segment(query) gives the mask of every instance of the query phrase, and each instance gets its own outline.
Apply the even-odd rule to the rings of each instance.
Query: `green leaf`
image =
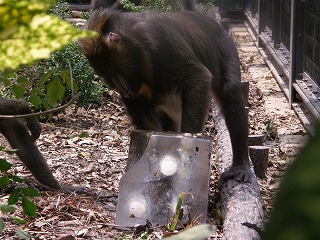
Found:
[[[0,205],[0,210],[3,212],[13,212],[19,208],[15,205]]]
[[[11,175],[9,176],[14,182],[21,183],[26,181],[26,179],[24,178],[22,178],[15,175]]]
[[[2,188],[8,186],[10,184],[10,180],[8,176],[4,176],[0,178],[0,188]]]
[[[176,235],[166,238],[164,239],[167,240],[189,240],[206,239],[212,235],[213,235],[216,230],[216,227],[213,226],[208,224],[201,224],[203,225],[198,225],[191,228]]]
[[[61,78],[67,83],[67,82],[71,82],[71,75],[69,70],[62,70],[61,74]]]
[[[25,196],[30,197],[36,197],[40,196],[40,194],[38,190],[30,188],[19,188],[20,192]]]
[[[68,136],[70,137],[68,138],[72,139],[76,137],[78,137],[78,135],[74,133]]]
[[[28,215],[29,216],[34,216],[36,215],[36,211],[37,209],[36,205],[25,196],[21,196],[22,198],[22,206],[24,214]]]
[[[15,96],[15,98],[21,98],[23,97],[25,92],[25,88],[21,86],[17,85],[13,85],[11,88],[11,90]]]
[[[35,109],[39,109],[39,107],[41,104],[41,99],[38,95],[32,94],[30,94],[29,101],[34,107]]]
[[[8,68],[6,68],[5,70],[4,68],[3,74],[5,77],[10,78],[15,78],[16,76],[13,70]]]
[[[2,233],[5,227],[5,223],[3,219],[4,218],[0,218],[0,233]]]
[[[72,92],[77,92],[79,88],[78,87],[78,86],[74,80],[71,75],[71,72],[68,70],[63,70],[61,73],[61,78],[65,81],[66,85],[70,88]]]
[[[191,193],[180,193],[176,207],[176,209],[171,223],[168,227],[169,231],[174,231],[178,222],[180,213],[181,211],[183,198],[187,195],[191,195]]]
[[[10,150],[3,150],[4,152],[10,155],[12,155],[16,153],[16,152],[20,150],[18,149],[12,149]]]
[[[20,195],[19,190],[16,188],[10,196],[8,200],[8,204],[11,205],[13,205],[17,203],[19,199]]]
[[[0,171],[5,172],[6,172],[11,168],[12,164],[8,162],[4,159],[0,159]]]
[[[38,84],[39,89],[41,89],[44,85],[45,84],[49,81],[51,76],[53,76],[51,75],[57,71],[54,69],[52,70],[51,70],[47,72],[42,74]]]
[[[24,26],[29,24],[33,16],[44,11],[48,10],[50,6],[54,3],[54,0],[32,1],[23,0],[19,1],[6,0],[2,0],[0,7],[0,28],[1,30],[0,39],[3,39],[14,34],[18,30],[20,25]]]
[[[136,6],[135,4],[128,0],[121,0],[120,2],[122,6],[126,11],[135,12],[141,12],[145,9],[141,6]]]
[[[70,88],[72,91],[72,93],[77,93],[79,91],[79,87],[77,83],[76,84],[76,80],[75,82],[73,79],[72,84]]]
[[[45,93],[39,88],[33,87],[31,91],[34,95],[45,96]]]
[[[51,108],[50,107],[46,101],[45,100],[44,98],[42,101],[42,103],[43,107],[47,110]]]
[[[19,76],[17,79],[17,83],[21,85],[27,86],[32,85],[32,82],[28,80],[25,76]]]
[[[0,151],[2,151],[6,148],[4,146],[0,146]]]
[[[90,137],[88,132],[87,131],[83,131],[79,136],[79,138],[85,138]]]
[[[23,21],[23,25],[13,19],[21,17],[17,20],[21,20],[22,17],[20,12],[18,12],[17,16],[11,16],[5,13],[8,11],[0,5],[0,30],[5,27],[5,31],[0,31],[0,69],[9,66],[12,68],[16,68],[22,64],[29,64],[35,60],[48,58],[51,52],[58,50],[70,42],[81,37],[93,36],[97,34],[90,32],[81,30],[62,20],[55,16],[43,14],[37,14],[33,16],[28,15],[28,9],[23,9],[24,17],[29,21]],[[4,25],[2,21],[8,22],[7,18],[9,18],[9,27]]]
[[[10,216],[10,219],[16,222],[21,224],[25,224],[26,222],[26,220],[22,218],[15,216]]]
[[[0,81],[5,85],[3,86],[9,86],[11,82],[8,78],[4,77],[0,77]]]
[[[48,83],[47,86],[47,95],[46,95],[49,106],[50,104],[52,107],[56,107],[57,106],[59,102],[61,102],[64,96],[65,92],[65,88],[61,82],[59,78],[55,78],[55,79]]]
[[[25,231],[20,228],[17,228],[16,233],[18,236],[19,237],[22,239],[31,239],[32,237],[32,235],[31,235]]]

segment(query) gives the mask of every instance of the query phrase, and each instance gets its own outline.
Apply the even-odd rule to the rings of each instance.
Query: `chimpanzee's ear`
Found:
[[[109,33],[107,37],[107,42],[115,44],[120,44],[122,43],[122,39],[120,35],[116,33],[110,32]]]

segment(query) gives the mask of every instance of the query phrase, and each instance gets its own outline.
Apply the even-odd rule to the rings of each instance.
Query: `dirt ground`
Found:
[[[108,90],[101,106],[93,105],[87,109],[72,107],[53,118],[51,122],[43,123],[43,131],[37,143],[57,179],[64,184],[78,184],[93,190],[100,195],[96,199],[89,196],[46,191],[41,191],[41,196],[35,199],[38,209],[36,218],[27,218],[27,224],[19,226],[37,239],[96,239],[116,239],[122,233],[114,227],[115,214],[119,181],[124,172],[129,147],[130,133],[133,128],[117,93]],[[266,134],[265,145],[269,146],[269,164],[267,177],[259,181],[266,216],[270,212],[274,196],[279,187],[279,183],[287,166],[306,140],[306,133],[293,111],[289,109],[289,104],[266,65],[243,25],[231,25],[231,32],[237,44],[241,61],[242,78],[250,81],[249,102],[249,134]],[[216,217],[219,211],[219,201],[216,184],[218,177],[213,169],[210,185],[208,221],[213,224],[221,224],[220,219]],[[14,158],[5,156],[15,164],[12,173],[22,176],[30,176],[28,170],[18,161]],[[0,239],[16,239],[14,225],[8,223]],[[154,228],[148,239],[156,239],[163,237],[164,228]],[[209,116],[205,134],[213,136],[215,132],[212,120]],[[217,232],[211,239],[221,239],[221,232]],[[137,238],[132,229],[125,232],[132,235],[132,240]],[[78,137],[85,130],[90,137],[82,138]],[[5,201],[7,195],[0,193],[1,201]]]

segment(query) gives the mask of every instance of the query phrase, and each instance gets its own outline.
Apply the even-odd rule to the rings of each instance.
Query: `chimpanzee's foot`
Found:
[[[242,165],[240,166],[233,166],[229,169],[221,174],[218,185],[219,185],[219,188],[222,188],[223,184],[229,180],[231,179],[235,180],[239,182],[255,182],[256,180],[255,176],[252,170],[248,167]]]

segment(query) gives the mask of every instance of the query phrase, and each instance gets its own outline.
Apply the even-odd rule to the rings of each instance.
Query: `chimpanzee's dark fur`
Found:
[[[137,128],[141,129],[188,132],[195,133],[203,131],[209,109],[211,95],[215,96],[221,106],[231,138],[233,151],[233,165],[229,170],[222,174],[221,179],[225,181],[231,178],[241,181],[251,181],[253,177],[249,162],[247,141],[248,135],[248,126],[244,103],[241,91],[240,63],[235,45],[229,34],[216,22],[203,14],[192,11],[183,11],[168,13],[159,13],[148,11],[141,13],[132,13],[122,12],[114,7],[110,10],[96,10],[88,22],[88,29],[99,32],[99,38],[87,38],[79,41],[83,51],[95,71],[109,86],[118,90],[122,96],[128,112]]]

